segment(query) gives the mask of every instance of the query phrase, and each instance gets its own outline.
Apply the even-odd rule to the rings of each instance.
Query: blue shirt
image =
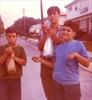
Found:
[[[74,59],[70,61],[68,58],[69,53],[76,52],[85,57],[89,57],[87,56],[87,52],[85,48],[85,47],[82,42],[75,40],[70,40],[72,41],[62,43],[62,44],[56,46],[55,49],[55,54],[56,60],[54,64],[53,77],[53,79],[57,81],[59,83],[64,84],[62,85],[67,85],[78,84],[79,82],[79,72],[78,67],[79,69],[79,64],[77,60],[75,59]]]

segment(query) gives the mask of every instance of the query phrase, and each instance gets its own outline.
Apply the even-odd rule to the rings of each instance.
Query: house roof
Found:
[[[67,8],[76,3],[80,1],[81,0],[75,0],[73,1],[64,7]]]

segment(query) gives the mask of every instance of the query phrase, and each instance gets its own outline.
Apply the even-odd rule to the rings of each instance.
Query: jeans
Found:
[[[57,88],[57,92],[58,98],[57,100],[80,100],[81,95],[80,90],[80,84],[68,85],[66,85],[60,84],[55,81],[55,84]]]
[[[2,79],[4,80],[0,79],[0,100],[21,100],[21,80],[20,79],[14,80],[7,80],[9,79],[6,80]]]
[[[53,68],[49,68],[49,67],[43,64],[41,64],[41,78],[43,87],[45,94],[45,95],[47,99],[48,100],[59,100],[57,99],[56,98],[56,91],[57,93],[54,82],[52,78],[52,76]]]

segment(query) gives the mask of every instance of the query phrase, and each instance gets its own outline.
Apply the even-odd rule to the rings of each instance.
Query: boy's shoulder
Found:
[[[22,48],[24,47],[20,45],[18,45],[15,47]]]
[[[75,43],[73,43],[77,46],[75,47],[85,47],[84,43],[83,42],[83,41],[78,40],[74,40]]]
[[[79,40],[73,40],[74,43],[79,44],[83,44],[83,42]]]
[[[4,45],[0,45],[0,49],[2,49],[8,46],[6,45],[8,44],[2,44]]]
[[[0,45],[0,53],[4,52],[7,46],[5,43],[4,45]]]
[[[24,49],[24,47],[20,45],[17,45],[16,48],[23,49]]]

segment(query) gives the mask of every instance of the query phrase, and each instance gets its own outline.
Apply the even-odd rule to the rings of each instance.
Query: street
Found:
[[[29,40],[25,40],[24,38],[19,38],[18,40],[18,44],[22,45],[24,48],[26,52],[27,56],[27,62],[26,66],[23,66],[23,70],[22,83],[22,100],[46,100],[46,98],[43,90],[41,81],[40,76],[40,63],[34,63],[31,59],[31,57],[36,55],[40,55],[40,53],[37,49],[36,43]],[[92,100],[92,72],[86,71],[86,69],[80,68],[80,73],[81,89],[81,100]],[[6,42],[4,38],[0,38],[0,44],[4,44]]]

